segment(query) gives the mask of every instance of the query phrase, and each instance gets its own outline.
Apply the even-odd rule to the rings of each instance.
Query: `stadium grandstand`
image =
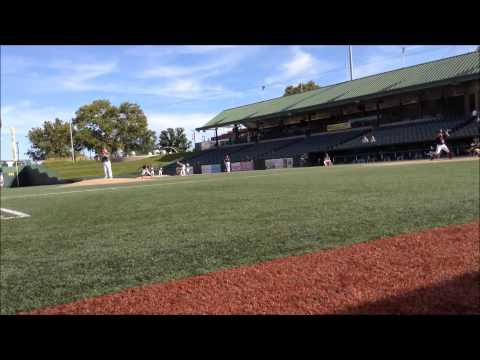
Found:
[[[334,163],[354,163],[376,161],[389,161],[427,158],[426,153],[434,143],[438,129],[450,129],[449,146],[456,156],[466,155],[468,147],[473,138],[480,136],[478,115],[474,116],[474,110],[479,110],[480,76],[480,51],[460,55],[322,87],[319,89],[224,110],[207,123],[195,130],[200,131],[209,129],[230,128],[227,133],[207,141],[195,144],[197,152],[183,159],[194,167],[194,173],[214,172],[221,171],[223,158],[228,152],[233,163],[247,163],[251,165],[231,167],[234,169],[263,169],[272,167],[317,165],[321,163],[327,151]],[[165,173],[174,173],[174,164],[165,169]]]

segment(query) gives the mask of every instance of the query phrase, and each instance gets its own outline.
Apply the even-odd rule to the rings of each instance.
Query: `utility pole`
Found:
[[[405,64],[405,53],[406,47],[402,47],[402,65],[404,68]]]
[[[348,46],[349,54],[349,67],[350,77],[350,81],[354,80],[353,79],[353,75],[352,60],[352,46],[350,45]]]
[[[75,158],[74,151],[73,140],[72,125],[72,121],[69,122],[70,128],[70,132],[71,148],[72,158],[72,162],[75,163]]]
[[[16,172],[17,187],[19,187],[19,180],[18,161],[18,143],[16,140],[16,130],[13,126],[11,129],[11,140],[13,160],[15,162]]]

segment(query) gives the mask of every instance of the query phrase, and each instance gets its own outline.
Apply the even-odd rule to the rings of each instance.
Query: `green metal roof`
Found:
[[[439,82],[463,78],[480,78],[480,52],[474,52],[408,67],[332,85],[326,86],[319,89],[299,94],[287,96],[225,110],[219,114],[199,129],[219,127],[244,121],[257,120],[271,118],[291,112],[298,112],[302,110],[320,108],[336,103],[353,101],[355,99],[380,94],[386,94],[397,91],[405,91],[416,87],[434,85]]]

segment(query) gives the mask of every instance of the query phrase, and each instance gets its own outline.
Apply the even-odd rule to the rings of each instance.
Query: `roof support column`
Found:
[[[218,130],[217,132],[218,128],[215,128],[215,133],[216,143],[216,147],[218,147]]]
[[[475,109],[477,112],[477,114],[480,110],[480,81],[477,81],[475,86],[476,88],[474,92],[475,104]]]
[[[377,116],[376,126],[378,127],[380,123],[381,112],[380,108],[379,101],[376,101],[376,118]]]
[[[445,91],[443,87],[441,90],[440,106],[442,119],[443,118],[446,116],[445,96]]]
[[[423,95],[421,92],[418,96],[418,102],[419,118],[422,119],[423,117]]]
[[[465,87],[464,90],[464,115],[465,119],[468,119],[470,116],[470,99],[468,87]]]

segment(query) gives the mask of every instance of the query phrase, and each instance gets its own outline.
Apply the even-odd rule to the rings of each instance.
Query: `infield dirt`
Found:
[[[453,225],[410,234],[376,240],[332,250],[327,250],[300,256],[293,256],[249,266],[211,273],[166,283],[128,289],[113,294],[33,311],[31,314],[480,314],[480,274],[479,221],[464,225]]]
[[[157,178],[168,177],[168,176],[158,176],[154,177],[150,177],[122,178],[117,178],[107,179],[103,178],[95,179],[84,180],[77,182],[64,185],[61,187],[75,187],[82,186],[105,185],[117,184],[132,183],[136,183],[146,181],[150,181]]]

